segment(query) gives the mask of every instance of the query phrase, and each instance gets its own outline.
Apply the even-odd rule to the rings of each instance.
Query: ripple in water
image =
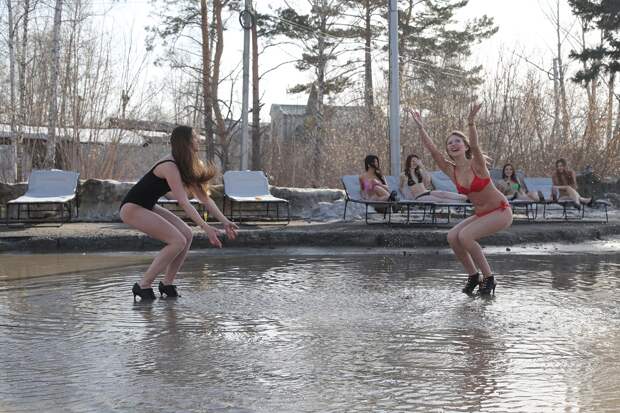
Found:
[[[617,289],[620,284],[620,253],[597,255],[496,255],[491,258],[499,280],[496,298],[487,301],[468,297],[459,292],[465,277],[456,262],[447,255],[361,255],[313,257],[303,256],[191,256],[178,280],[181,299],[133,304],[130,288],[140,275],[141,267],[0,282],[0,361],[4,367],[0,384],[0,411],[37,411],[228,412],[453,411],[614,411],[620,404],[620,300]]]

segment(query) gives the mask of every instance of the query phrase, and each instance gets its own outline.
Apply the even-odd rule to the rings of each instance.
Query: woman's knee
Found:
[[[447,239],[449,244],[454,247],[454,246],[458,246],[460,245],[459,236],[459,232],[455,230],[450,230],[447,235]]]
[[[169,239],[167,243],[168,245],[169,246],[174,248],[177,252],[181,252],[182,251],[187,247],[188,243],[188,241],[185,235],[180,232],[177,232],[177,234]]]
[[[473,247],[475,246],[476,242],[470,235],[468,235],[466,231],[460,231],[458,234],[458,240],[459,244],[463,246],[465,249],[469,250]]]
[[[186,228],[183,230],[183,234],[185,238],[186,244],[186,245],[188,248],[191,244],[193,240],[193,233],[191,229],[187,225]]]

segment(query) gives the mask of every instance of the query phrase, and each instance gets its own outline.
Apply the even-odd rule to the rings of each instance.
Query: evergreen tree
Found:
[[[611,75],[620,72],[620,0],[600,0],[596,1],[586,0],[568,0],[573,12],[583,20],[585,30],[593,30],[598,29],[601,33],[601,43],[595,47],[586,47],[580,52],[573,50],[569,56],[584,63],[584,68],[578,71],[573,79],[580,83],[586,83],[595,79],[602,73]]]
[[[289,89],[289,93],[303,93],[310,92],[312,88],[316,88],[318,109],[320,113],[325,96],[339,94],[352,84],[352,75],[349,70],[351,61],[337,61],[348,51],[343,45],[344,40],[352,37],[352,30],[343,23],[341,0],[307,0],[311,7],[309,13],[304,14],[290,7],[277,9],[264,33],[272,38],[283,37],[289,39],[293,43],[301,47],[301,56],[296,63],[296,68],[303,72],[312,71],[315,79],[310,82],[297,84]]]
[[[448,89],[455,90],[462,86],[471,87],[482,83],[479,77],[480,67],[466,68],[467,60],[471,55],[471,47],[484,39],[491,37],[498,29],[490,18],[485,15],[467,22],[460,29],[454,15],[468,4],[468,0],[426,0],[422,2],[414,0],[403,0],[399,6],[399,53],[401,61],[400,68],[404,80],[412,80],[411,84],[420,87],[430,94],[437,94]]]
[[[373,17],[380,15],[386,15],[388,2],[385,0],[347,0],[346,5],[350,8],[354,18],[359,21],[359,24],[354,22],[351,29],[351,33],[354,37],[362,40],[363,42],[361,49],[364,55],[363,65],[364,69],[364,98],[365,106],[372,111],[374,103],[372,56],[373,40],[377,39],[382,33],[386,33],[387,29],[387,25],[373,21]]]

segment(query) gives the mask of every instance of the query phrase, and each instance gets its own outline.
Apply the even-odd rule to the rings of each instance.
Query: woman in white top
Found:
[[[431,180],[430,176],[424,167],[417,155],[412,154],[407,157],[405,165],[405,170],[400,177],[400,188],[402,193],[407,199],[411,200],[440,203],[466,202],[468,198],[464,195],[451,192],[436,190],[428,190],[427,188],[431,186]]]

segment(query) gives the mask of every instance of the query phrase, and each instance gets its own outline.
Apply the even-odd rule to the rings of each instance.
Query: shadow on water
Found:
[[[249,412],[384,411],[535,411],[564,410],[599,411],[620,406],[620,391],[615,384],[620,370],[620,299],[616,291],[620,283],[620,252],[601,254],[495,254],[490,257],[499,281],[496,298],[487,300],[459,293],[466,276],[449,254],[372,254],[296,256],[191,255],[177,281],[182,298],[132,302],[131,286],[140,276],[141,266],[0,281],[0,348],[12,350],[0,353],[4,376],[0,383],[0,410],[15,411]]]

